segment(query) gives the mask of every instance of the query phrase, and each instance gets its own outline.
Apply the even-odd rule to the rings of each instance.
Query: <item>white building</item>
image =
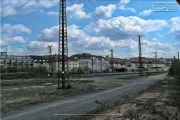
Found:
[[[85,71],[89,73],[92,72],[90,73],[98,72],[102,72],[109,69],[109,60],[101,56],[92,55],[87,53],[82,53],[84,54],[77,54],[70,57],[75,58],[79,60],[79,67],[84,68],[86,68],[87,71]]]
[[[5,68],[7,73],[7,69],[11,68],[22,69],[29,69],[33,67],[34,67],[34,63],[33,65],[34,62],[32,58],[27,55],[23,56],[19,55],[8,55],[7,52],[1,52],[0,59],[0,64],[2,68],[3,66],[4,70]]]

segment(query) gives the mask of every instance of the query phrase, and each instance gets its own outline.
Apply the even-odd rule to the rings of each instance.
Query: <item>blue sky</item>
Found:
[[[152,2],[161,2],[161,0],[66,0],[67,8],[68,37],[69,55],[80,53],[88,53],[105,56],[110,54],[110,49],[114,49],[114,57],[129,58],[138,56],[138,35],[147,35],[141,38],[142,43],[147,43],[142,45],[142,56],[149,57],[155,57],[154,52],[157,52],[158,57],[168,58],[177,57],[177,53],[180,52],[180,13],[179,9],[173,12],[169,11],[157,12],[152,11],[150,6]],[[33,54],[37,55],[41,54],[42,55],[48,54],[47,45],[53,45],[52,50],[53,54],[57,54],[58,44],[59,4],[59,0],[1,0],[1,39],[0,43],[1,47],[1,51],[6,51],[10,54],[27,55]],[[174,0],[165,0],[162,2],[177,2]]]

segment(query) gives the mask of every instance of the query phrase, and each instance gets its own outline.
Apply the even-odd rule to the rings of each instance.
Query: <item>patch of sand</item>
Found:
[[[153,115],[155,114],[151,115],[153,114],[142,114],[142,117],[141,115],[140,120],[162,120],[162,117],[158,115]]]
[[[23,98],[19,98],[11,100],[2,101],[2,104],[8,104],[19,103],[20,102],[32,100],[34,98],[24,97]]]
[[[137,98],[137,100],[140,100],[154,98],[159,98],[160,97],[160,93],[146,93],[142,95]]]

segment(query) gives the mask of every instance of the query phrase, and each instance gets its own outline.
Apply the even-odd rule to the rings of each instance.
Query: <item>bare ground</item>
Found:
[[[132,95],[126,98],[121,102],[120,102],[110,109],[99,113],[97,114],[101,114],[88,119],[95,120],[180,120],[180,86],[176,85],[176,83],[172,80],[167,80],[160,82],[156,85],[152,87],[145,91],[144,91],[137,95]]]
[[[51,79],[53,78],[45,79],[19,79],[5,80],[1,80],[1,112],[4,113],[14,110],[18,110],[31,106],[48,102],[58,101],[72,97],[77,95],[88,94],[86,93],[97,92],[103,90],[109,89],[131,83],[133,82],[129,80],[125,80],[128,82],[122,82],[123,79],[128,79],[132,77],[136,77],[139,75],[115,75],[113,76],[105,76],[97,77],[99,76],[93,77],[78,77],[70,78],[70,83],[72,87],[71,89],[57,89],[57,78]]]
[[[23,79],[5,80],[1,80],[1,112],[4,113],[9,112],[15,110],[20,110],[30,106],[32,106],[44,103],[63,100],[77,95],[88,94],[86,93],[96,92],[121,86],[123,85],[127,85],[138,80],[139,81],[144,80],[144,78],[139,78],[139,76],[137,75],[112,75],[114,76],[110,76],[82,77],[78,77],[70,78],[70,83],[72,87],[71,89],[57,89],[57,78],[53,79]]]

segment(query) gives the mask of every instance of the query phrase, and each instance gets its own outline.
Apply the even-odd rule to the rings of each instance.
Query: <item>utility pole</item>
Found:
[[[139,53],[139,72],[140,76],[142,73],[143,65],[142,61],[142,57],[141,44],[141,37],[145,35],[138,35],[138,39]]]
[[[156,70],[157,68],[157,52],[155,52],[156,62]]]
[[[49,58],[48,56],[49,61],[48,59],[49,65],[49,71],[52,72],[52,57],[51,59],[52,55],[51,57],[52,53],[52,45],[48,45],[47,49],[49,49],[48,54],[49,52]]]
[[[113,67],[114,69],[113,64],[113,50],[111,48],[111,69],[113,74],[114,70]]]
[[[90,58],[92,59],[92,75],[94,70],[94,68],[93,70],[94,64],[94,58]]]
[[[179,59],[179,51],[178,53],[178,61]]]
[[[67,28],[66,11],[66,0],[60,0],[59,13],[59,33],[58,50],[58,89],[60,89],[60,73],[61,71],[62,85],[62,89],[65,89],[66,87],[66,79],[68,79],[68,87],[69,85],[69,75],[68,58],[68,49],[67,32]]]
[[[101,62],[101,74],[102,72],[102,58],[100,58]]]
[[[6,70],[6,74],[7,72],[7,65],[8,53],[8,47],[6,47],[6,54],[5,58]]]
[[[6,54],[8,51],[8,47],[6,47]]]

